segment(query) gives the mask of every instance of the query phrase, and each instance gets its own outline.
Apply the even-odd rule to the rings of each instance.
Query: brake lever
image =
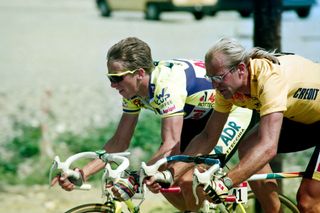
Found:
[[[196,189],[197,189],[197,188],[200,184],[199,180],[198,179],[197,174],[196,176],[194,172],[192,180],[192,191],[196,201],[196,205],[200,204],[199,203],[199,200]],[[195,173],[196,171],[199,172],[197,168],[195,168],[194,171]]]
[[[49,177],[49,189],[52,185],[51,184],[53,176],[52,178],[52,176],[55,170],[56,171],[58,167],[58,163],[55,158],[50,168]],[[56,159],[60,161],[59,157],[55,157],[59,159]]]
[[[193,194],[195,198],[197,206],[199,204],[199,200],[196,189],[197,189],[198,186],[201,185],[205,186],[208,185],[211,179],[214,174],[214,173],[218,171],[220,167],[220,165],[216,164],[212,166],[208,169],[208,170],[202,173],[196,168],[194,169],[193,178],[193,184],[192,188]]]
[[[65,162],[61,162],[59,156],[55,156],[53,163],[51,166],[49,176],[49,186],[51,186],[52,178],[54,177],[52,177],[55,170],[59,170],[66,174],[66,175],[72,179],[79,180],[77,179],[81,178],[81,174],[80,173],[73,170],[69,169],[70,164],[75,160],[76,160],[76,157],[72,158],[68,158]],[[76,189],[86,190],[90,190],[91,189],[91,185],[82,183],[81,185],[76,185]],[[80,156],[79,154],[78,156]]]

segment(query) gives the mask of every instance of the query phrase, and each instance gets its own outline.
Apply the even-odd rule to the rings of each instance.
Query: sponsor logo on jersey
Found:
[[[163,114],[168,113],[176,109],[176,107],[173,103],[172,100],[169,100],[165,102],[164,103],[159,105],[160,109],[163,109],[161,110]]]
[[[294,98],[306,100],[315,100],[317,98],[319,90],[319,88],[300,88],[294,93],[293,98]]]
[[[167,88],[164,88],[160,91],[162,92],[155,95],[155,100],[154,100],[157,105],[159,105],[160,110],[161,114],[164,114],[169,113],[175,110],[176,108],[176,104],[175,106],[173,102],[170,98],[170,94],[166,92]]]
[[[204,61],[194,61],[194,65],[199,67],[203,69],[205,69],[205,65]]]
[[[203,109],[194,108],[185,119],[196,119],[194,120],[200,119],[206,115],[211,111],[211,108]]]
[[[230,141],[232,141],[237,134],[241,129],[241,126],[238,126],[234,121],[230,121],[229,123],[228,121],[227,127],[224,128],[220,137],[226,146],[228,146]]]
[[[245,131],[245,129],[240,126],[235,122],[233,121],[229,121],[227,124],[227,125],[223,130],[221,134],[220,138],[224,144],[225,145],[225,149],[228,149],[224,152],[228,155],[234,148],[241,138]],[[215,148],[215,152],[218,153],[223,153],[224,148],[220,145],[217,145]]]
[[[142,107],[144,106],[143,102],[139,99],[134,99],[132,102],[133,104],[141,108]]]
[[[164,109],[162,110],[163,114],[165,114],[173,111],[177,108],[176,107],[174,104],[173,106],[171,106],[166,109]]]
[[[167,88],[163,88],[161,91],[161,93],[155,95],[156,97],[155,103],[159,105],[160,105],[167,101],[167,100],[170,96],[170,94],[168,93],[166,93]]]
[[[211,92],[205,91],[203,95],[203,96],[200,97],[199,101],[198,106],[208,108],[213,108],[213,104],[215,99],[215,95]]]

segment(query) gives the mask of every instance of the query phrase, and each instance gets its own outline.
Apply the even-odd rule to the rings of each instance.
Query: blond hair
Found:
[[[251,57],[251,59],[260,58],[265,58],[273,62],[274,63],[279,64],[279,60],[278,59],[275,55],[275,51],[271,52],[267,52],[267,51],[261,48],[257,47],[252,48],[250,52],[247,52],[243,46],[237,41],[235,39],[229,38],[222,38],[211,48],[208,51],[205,56],[205,60],[206,68],[214,56],[218,53],[222,53],[225,57],[226,60],[224,61],[227,68],[231,68],[237,66],[239,63],[244,62],[247,66],[249,63]]]

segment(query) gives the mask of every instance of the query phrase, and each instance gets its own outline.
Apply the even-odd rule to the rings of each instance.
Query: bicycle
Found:
[[[69,157],[65,162],[61,162],[59,156],[55,157],[50,169],[49,178],[49,185],[51,184],[52,178],[55,171],[58,170],[63,173],[66,174],[69,179],[78,186],[75,188],[83,190],[90,190],[92,185],[85,183],[79,183],[79,179],[81,178],[81,173],[69,168],[74,162],[84,158],[88,158],[95,159],[99,158],[106,163],[104,172],[101,179],[102,185],[101,183],[102,194],[106,197],[106,201],[103,203],[90,203],[77,206],[66,211],[65,213],[75,213],[96,212],[119,213],[125,212],[136,213],[140,213],[140,207],[144,200],[145,196],[146,189],[144,184],[141,184],[134,196],[132,198],[125,201],[121,201],[115,197],[113,195],[109,187],[105,187],[121,179],[125,179],[131,175],[137,175],[135,171],[127,171],[130,163],[128,158],[126,157],[130,155],[130,152],[108,153],[104,150],[100,150],[93,152],[84,152],[78,153]],[[171,193],[179,192],[180,189],[172,187],[168,189],[163,189],[162,192]],[[141,201],[137,204],[133,203],[133,199],[138,199]],[[112,169],[111,163],[113,162],[116,163],[116,168]]]
[[[182,162],[199,164],[214,165],[220,164],[220,160],[223,161],[225,157],[225,155],[221,155],[213,154],[215,155],[206,156],[208,155],[202,156],[196,156],[180,155],[176,155],[162,158],[152,165],[146,165],[146,163],[142,162],[141,165],[141,171],[140,176],[141,180],[148,176],[156,176],[157,172],[158,172],[160,167],[165,164],[168,163],[176,161]],[[212,211],[213,209],[209,207],[213,205],[208,202],[209,201],[204,201],[204,202],[198,212],[205,213],[213,212]],[[236,197],[234,195],[230,195],[224,200],[227,202],[234,202],[236,201]]]
[[[198,198],[196,192],[196,187],[201,184],[203,185],[209,182],[213,175],[217,175],[219,176],[223,174],[222,166],[221,162],[224,162],[224,155],[213,155],[197,156],[177,155],[163,158],[158,160],[155,164],[148,166],[142,161],[140,172],[140,183],[141,189],[135,194],[133,198],[141,199],[140,203],[136,206],[131,199],[125,201],[125,207],[121,203],[121,201],[115,198],[110,191],[103,186],[108,183],[117,180],[117,178],[127,178],[122,174],[129,167],[129,161],[127,157],[130,153],[129,152],[115,153],[107,153],[103,149],[102,151],[92,152],[85,152],[76,154],[68,158],[65,162],[61,162],[57,155],[50,170],[49,181],[51,183],[52,174],[54,170],[59,169],[70,177],[76,180],[80,178],[80,174],[71,169],[70,170],[70,165],[81,158],[99,158],[106,162],[105,171],[102,177],[102,190],[107,199],[105,203],[91,203],[78,206],[67,211],[66,213],[103,212],[110,212],[121,213],[125,208],[130,212],[136,213],[140,212],[140,206],[144,200],[145,187],[142,181],[147,176],[154,176],[161,166],[167,163],[175,161],[180,161],[190,163],[212,165],[206,172],[200,173],[198,169],[195,168],[193,180],[193,193],[198,203]],[[243,184],[230,190],[229,196],[220,204],[214,204],[205,200],[199,212],[255,212],[253,208],[255,200],[255,195],[251,192],[248,193],[247,182],[244,182]],[[300,177],[304,174],[301,172],[293,172],[289,173],[280,173],[260,174],[254,175],[247,181],[255,180],[289,178]],[[280,194],[279,197],[282,205],[292,212],[299,212],[295,204],[285,196]],[[180,187],[173,187],[168,189],[162,189],[161,192],[167,192],[171,193],[180,191]],[[117,162],[121,161],[116,170],[112,170],[110,164],[111,161]],[[89,189],[92,187],[88,184],[83,184],[78,188],[83,189]]]
[[[229,196],[220,204],[213,204],[206,200],[203,203],[200,212],[240,212],[245,213],[256,212],[255,208],[256,204],[256,199],[254,194],[252,191],[248,191],[248,181],[262,180],[269,179],[274,179],[295,178],[303,176],[303,172],[283,172],[279,173],[257,174],[252,176],[246,181],[242,183],[237,187],[232,188],[229,192]],[[144,163],[142,163],[142,169],[147,176],[153,175],[158,171],[159,167],[166,163],[174,161],[180,161],[190,163],[211,165],[212,166],[206,171],[200,174],[199,169],[195,168],[193,178],[193,193],[196,200],[196,204],[198,204],[199,200],[196,192],[196,188],[200,185],[205,185],[211,180],[213,176],[220,177],[225,174],[223,170],[223,165],[224,164],[220,163],[225,161],[225,156],[222,154],[216,154],[212,155],[208,155],[192,157],[193,156],[180,155],[172,156],[161,159],[157,161],[154,165],[148,166]],[[283,211],[286,212],[298,213],[299,211],[295,203],[283,194],[279,194],[279,197]]]
[[[252,181],[272,179],[299,178],[303,176],[304,172],[282,172],[278,173],[274,173],[258,174],[253,175],[249,178],[238,186],[233,188],[229,191],[229,195],[234,195],[236,198],[235,202],[229,202],[224,204],[225,208],[228,212],[244,212],[242,213],[251,212],[255,212],[256,208],[256,202],[256,198],[253,192],[251,191],[248,192],[248,181]],[[198,185],[204,185],[214,178],[220,177],[225,174],[219,163],[217,163],[209,168],[206,172],[200,173],[198,169],[195,167],[193,178],[193,192],[196,198],[196,201],[198,201],[195,188],[196,189]],[[282,211],[285,212],[300,213],[295,203],[283,194],[279,194],[279,197],[281,204]]]

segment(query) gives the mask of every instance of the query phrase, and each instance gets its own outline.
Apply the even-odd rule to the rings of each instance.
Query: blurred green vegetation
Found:
[[[41,126],[32,126],[32,125],[15,121],[12,129],[17,133],[11,139],[1,147],[2,151],[6,155],[0,155],[0,180],[2,184],[24,184],[28,185],[35,184],[47,184],[49,171],[53,158],[52,159],[41,152],[41,146],[44,141],[43,132]],[[71,132],[64,132],[57,135],[51,145],[61,160],[65,160],[69,156],[76,153],[86,151],[93,151],[100,150],[108,139],[112,136],[118,123],[112,122],[103,127],[90,128],[80,134],[76,134]],[[149,112],[140,114],[139,121],[129,150],[140,149],[143,154],[139,156],[134,156],[135,160],[142,161],[147,161],[159,146],[161,141],[160,134],[160,118]],[[96,179],[100,180],[99,175],[95,175]],[[79,162],[83,165],[87,162]]]
[[[27,160],[31,159],[36,163],[39,159],[39,142],[41,138],[41,131],[40,127],[35,127],[27,125],[23,123],[14,122],[13,128],[16,132],[15,136],[2,147],[5,151],[5,155],[0,155],[0,174],[1,172],[0,180],[2,183],[7,182],[11,184],[19,183],[19,178],[17,177],[19,166],[26,162]],[[24,182],[28,182],[27,177]]]
[[[76,133],[65,131],[57,134],[51,141],[43,135],[51,131],[50,128],[44,128],[42,124],[36,125],[19,121],[13,117],[14,121],[12,125],[14,136],[4,144],[0,145],[0,180],[1,184],[23,184],[27,185],[40,184],[48,184],[49,169],[53,160],[54,156],[50,156],[45,151],[44,145],[49,143],[52,153],[59,156],[61,160],[65,160],[69,156],[79,152],[100,150],[108,139],[112,136],[117,126],[117,122],[112,122],[102,127],[90,127],[80,133]],[[160,118],[148,111],[143,111],[140,116],[129,150],[132,153],[130,161],[138,163],[142,161],[147,161],[158,148],[161,142],[160,132],[161,126]],[[283,170],[288,171],[304,171],[314,149],[310,149],[302,152],[292,153],[283,155]],[[296,187],[287,187],[285,182],[284,188],[293,200],[300,181],[298,178],[296,182]],[[227,165],[230,169],[238,161],[238,157],[236,153]],[[80,163],[74,166],[80,167],[86,164],[90,160],[78,162]],[[97,174],[89,181],[100,180],[101,175]],[[290,179],[288,182],[289,185],[294,182]],[[51,121],[55,121],[54,117],[50,116]]]

